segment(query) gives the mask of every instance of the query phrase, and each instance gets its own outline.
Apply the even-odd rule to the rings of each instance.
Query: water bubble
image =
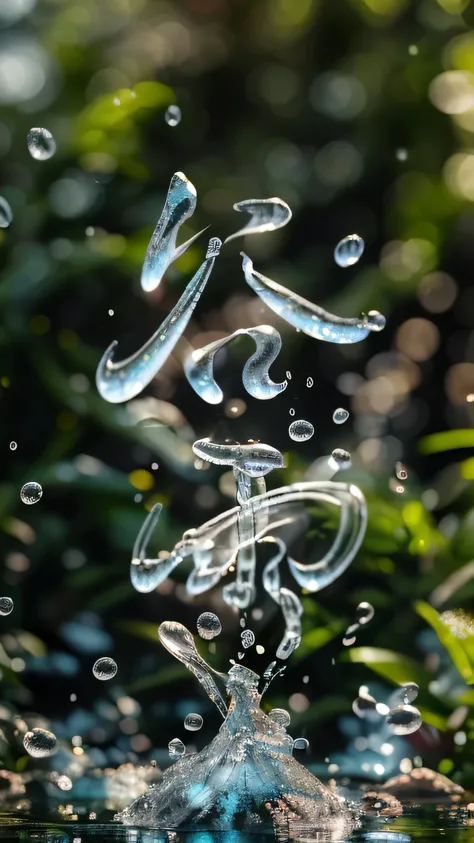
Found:
[[[100,657],[95,663],[92,670],[94,677],[100,680],[104,681],[112,679],[118,673],[118,667],[115,661],[109,657]]]
[[[391,708],[400,705],[407,705],[413,702],[417,698],[419,691],[419,686],[413,682],[409,682],[394,691],[390,698]]]
[[[289,413],[289,415],[293,417],[294,415],[295,417],[295,410],[294,408],[290,408]]]
[[[287,380],[291,381],[290,380],[292,379],[292,375],[290,371],[286,371],[286,376]]]
[[[0,616],[8,616],[13,611],[14,605],[13,600],[9,597],[0,597]]]
[[[347,421],[349,417],[349,413],[346,409],[342,408],[337,408],[333,414],[333,422],[336,424],[342,424]]]
[[[172,127],[176,126],[181,122],[182,116],[181,109],[176,105],[170,105],[167,109],[165,115],[165,120],[168,125]]]
[[[361,694],[352,702],[352,709],[357,716],[362,719],[379,719],[380,716],[375,708],[377,704],[375,698],[368,694]]]
[[[15,441],[11,441],[13,442],[10,442],[10,450],[15,451],[17,448],[18,447],[16,442]]]
[[[396,475],[398,479],[402,480],[406,480],[408,477],[408,472],[406,468],[401,462],[397,462],[396,465]]]
[[[288,431],[289,435],[292,440],[300,442],[309,440],[314,434],[314,426],[309,422],[305,420],[296,420],[290,424]]]
[[[241,636],[242,646],[246,649],[254,645],[255,641],[255,637],[254,632],[248,629],[242,630]]]
[[[208,640],[212,639],[221,633],[222,629],[220,619],[213,613],[209,612],[205,612],[198,617],[197,624],[197,631],[201,638]]]
[[[309,388],[313,387],[314,383],[314,381],[312,377],[308,377],[306,382],[306,386]]]
[[[25,749],[30,756],[39,758],[48,756],[55,752],[57,748],[57,737],[51,732],[41,728],[35,728],[25,733],[23,740],[23,744]]]
[[[13,213],[9,204],[4,198],[0,196],[0,228],[7,228],[11,223],[13,219]]]
[[[375,611],[372,605],[368,602],[363,601],[358,605],[356,610],[357,614],[357,619],[359,624],[366,624],[373,618]]]
[[[294,740],[293,745],[293,749],[300,750],[307,750],[309,746],[309,741],[305,738],[298,738]]]
[[[73,785],[71,780],[68,776],[64,775],[60,775],[55,782],[58,788],[64,791],[71,790]]]
[[[329,463],[338,470],[345,470],[351,468],[351,456],[349,452],[343,449],[337,448],[332,451]]]
[[[347,236],[338,243],[334,251],[334,258],[337,265],[343,268],[349,267],[357,263],[362,255],[365,247],[364,241],[358,234],[353,234]]]
[[[169,752],[170,756],[180,756],[184,755],[185,751],[185,746],[182,741],[178,738],[174,738],[169,742],[168,747]]]
[[[184,728],[190,731],[197,731],[201,729],[203,724],[203,719],[201,715],[196,713],[190,713],[185,717],[184,724]]]
[[[53,136],[50,131],[44,128],[33,128],[28,132],[27,139],[27,143],[30,154],[34,159],[41,161],[47,160],[55,154],[56,150],[56,143]]]
[[[23,503],[27,505],[32,505],[38,503],[42,496],[43,492],[41,485],[34,481],[30,481],[23,485],[20,492],[20,496]]]
[[[386,324],[386,320],[385,316],[378,311],[372,309],[367,315],[365,323],[367,328],[371,331],[375,332],[379,332],[383,330]]]
[[[403,736],[411,734],[417,731],[422,724],[422,719],[419,711],[414,707],[410,705],[404,705],[392,709],[387,716],[387,724],[391,732],[396,735]]]
[[[289,725],[291,721],[291,717],[288,711],[280,708],[275,708],[270,711],[268,716],[276,723],[281,726],[285,728]]]
[[[408,152],[406,148],[400,148],[396,150],[396,156],[397,160],[402,161],[406,161],[408,157]]]

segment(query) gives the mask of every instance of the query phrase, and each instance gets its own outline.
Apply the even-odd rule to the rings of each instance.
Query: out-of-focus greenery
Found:
[[[96,712],[98,701],[133,696],[142,708],[133,723],[120,721],[116,736],[98,725],[84,728],[84,742],[119,746],[115,759],[145,756],[182,731],[183,711],[200,706],[206,725],[193,739],[200,746],[215,732],[215,716],[192,680],[157,644],[156,627],[164,619],[180,620],[194,629],[198,614],[215,609],[224,623],[212,661],[223,670],[239,648],[239,622],[221,600],[220,589],[191,601],[184,588],[185,565],[153,595],[138,595],[129,584],[130,548],[148,509],[163,502],[155,550],[170,549],[183,533],[233,504],[217,471],[195,467],[190,444],[196,436],[265,441],[285,451],[287,464],[271,486],[311,477],[313,463],[339,446],[352,451],[354,467],[342,478],[358,484],[368,499],[369,523],[363,547],[349,570],[321,595],[305,595],[303,643],[268,693],[268,703],[293,707],[292,733],[307,735],[316,762],[346,747],[339,718],[350,715],[360,684],[387,696],[394,683],[417,681],[424,725],[402,751],[468,783],[474,769],[474,622],[469,615],[474,595],[474,362],[474,214],[474,5],[468,0],[242,0],[193,0],[157,3],[152,0],[12,0],[0,7],[1,194],[11,205],[15,221],[0,232],[1,282],[0,376],[2,592],[15,600],[15,610],[0,620],[2,690],[4,702],[20,711],[36,711],[62,725],[62,737],[76,735],[75,707]],[[294,210],[290,226],[244,243],[258,270],[344,316],[377,308],[387,315],[387,329],[354,346],[332,346],[296,333],[260,304],[242,279],[238,242],[225,247],[184,339],[147,391],[128,406],[107,405],[97,394],[93,376],[101,353],[116,338],[121,358],[139,347],[161,322],[204,256],[205,235],[172,267],[157,292],[145,295],[138,286],[141,264],[173,171],[184,171],[198,189],[198,207],[182,237],[204,228],[223,238],[241,224],[232,203],[251,197],[281,196]],[[182,359],[189,348],[262,321],[274,324],[283,335],[283,350],[274,368],[276,379],[293,374],[287,391],[272,402],[256,402],[244,392],[240,373],[247,346],[233,348],[219,371],[226,402],[214,408],[193,395],[183,376]],[[342,271],[333,261],[334,245],[352,231],[364,237],[367,249],[357,266]],[[31,159],[25,141],[31,125],[51,130],[58,149],[48,162]],[[372,602],[376,616],[347,648],[341,639],[361,600]],[[271,607],[254,627],[259,641],[272,653],[282,630]],[[315,437],[298,445],[287,437],[291,408],[315,425]],[[112,654],[120,668],[111,690],[91,677],[94,660]],[[18,491],[28,479],[40,482],[45,493],[37,506],[23,506]],[[165,110],[177,102],[184,116],[177,128],[166,125]],[[331,413],[340,405],[352,411],[345,426],[334,426]],[[3,762],[21,769],[26,762],[5,749]],[[246,402],[241,416],[231,410],[236,398]],[[144,417],[158,420],[154,428],[139,426]],[[388,755],[384,766],[377,776],[394,770]]]

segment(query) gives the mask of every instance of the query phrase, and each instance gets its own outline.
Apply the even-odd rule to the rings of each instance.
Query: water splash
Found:
[[[261,477],[275,469],[284,467],[284,458],[280,451],[266,444],[253,442],[246,444],[220,444],[212,442],[208,437],[195,442],[192,447],[195,454],[202,459],[215,464],[232,466],[250,477]]]
[[[177,248],[176,241],[180,226],[196,211],[197,195],[196,189],[183,173],[177,172],[172,176],[162,213],[157,223],[146,252],[141,277],[141,286],[147,292],[155,290],[159,285],[163,276],[170,264],[177,260],[203,231],[199,232]]]
[[[275,197],[261,200],[256,199],[244,200],[233,205],[234,210],[251,214],[251,219],[245,226],[225,239],[224,244],[240,236],[263,233],[276,230],[286,225],[292,219],[292,211],[286,202],[279,198]]]
[[[123,361],[113,362],[113,356],[118,341],[113,342],[106,351],[98,366],[96,374],[96,383],[100,396],[111,403],[121,403],[136,397],[152,380],[170,355],[187,326],[189,321],[209,278],[222,243],[218,238],[212,238],[209,243],[206,259],[188,284],[181,298],[151,338],[135,353]]]
[[[262,583],[264,588],[281,609],[285,623],[285,632],[276,653],[278,659],[285,660],[291,655],[301,642],[302,625],[301,620],[303,609],[300,599],[289,589],[281,587],[280,564],[286,556],[287,550],[285,543],[279,538],[272,536],[265,536],[259,541],[263,544],[276,544],[277,551],[264,568],[262,575]]]
[[[347,318],[334,315],[325,310],[254,270],[252,260],[242,252],[243,260],[242,266],[247,283],[271,309],[295,328],[316,339],[341,344],[346,344],[359,342],[366,338],[371,331],[381,331],[385,325],[385,318],[377,311],[370,311],[368,315],[357,318]]]
[[[269,376],[269,369],[278,356],[281,349],[281,337],[278,331],[269,325],[261,325],[254,328],[236,330],[233,334],[211,343],[204,347],[193,351],[185,360],[184,369],[188,381],[197,394],[208,403],[213,404],[221,403],[224,396],[214,377],[214,358],[218,351],[240,336],[250,336],[256,344],[256,351],[245,363],[242,376],[243,384],[246,390],[252,397],[262,400],[270,400],[286,389],[287,385],[286,380],[281,383],[274,383]]]

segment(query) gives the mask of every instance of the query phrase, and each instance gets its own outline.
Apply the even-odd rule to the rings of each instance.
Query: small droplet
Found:
[[[291,721],[291,717],[288,711],[280,708],[275,708],[270,711],[268,716],[276,723],[281,726],[285,728],[289,725]]]
[[[30,154],[34,159],[41,161],[47,160],[55,154],[56,150],[56,143],[53,136],[50,131],[44,128],[33,128],[28,132],[27,139],[27,143]]]
[[[222,630],[220,619],[214,613],[206,612],[200,615],[197,621],[197,630],[200,637],[206,640],[210,640],[220,634]]]
[[[373,618],[375,611],[372,605],[368,602],[363,601],[358,605],[356,610],[358,623],[362,625],[367,624]]]
[[[56,781],[56,784],[58,788],[64,791],[71,790],[73,785],[71,780],[68,776],[64,775],[60,775]]]
[[[307,750],[309,746],[309,741],[305,738],[298,738],[294,740],[293,745],[293,749],[298,750]]]
[[[255,641],[255,635],[250,629],[246,629],[241,632],[241,636],[242,646],[246,649],[254,645]]]
[[[313,387],[314,383],[314,381],[312,377],[308,377],[306,382],[306,386],[309,388]]]
[[[348,420],[349,416],[349,412],[345,409],[340,407],[335,410],[333,414],[333,422],[338,425],[342,424]]]
[[[406,148],[400,148],[396,150],[396,159],[402,162],[406,161],[408,157],[408,153]]]
[[[113,309],[109,309],[108,311],[108,315],[111,316],[115,315],[114,314],[114,310]]]
[[[342,268],[346,268],[351,266],[358,262],[364,251],[365,245],[364,241],[358,234],[353,234],[347,236],[338,243],[334,251],[334,257],[336,264]]]
[[[115,661],[109,657],[102,657],[97,660],[93,666],[92,672],[95,677],[96,678],[102,681],[110,680],[118,673],[118,667]]]
[[[356,636],[352,634],[348,635],[346,632],[346,634],[342,640],[342,644],[345,646],[352,646],[356,641]]]
[[[0,597],[0,616],[8,616],[13,611],[14,605],[13,600],[9,597]]]
[[[10,442],[10,450],[15,451],[17,448],[17,443],[15,441],[11,441],[13,442]]]
[[[351,468],[351,456],[349,452],[343,449],[337,448],[332,451],[331,456],[329,460],[330,466],[339,470],[345,470]]]
[[[361,694],[352,702],[352,709],[357,716],[362,719],[379,719],[380,716],[376,708],[376,700],[368,694]]]
[[[309,440],[314,434],[314,426],[309,422],[305,420],[296,420],[290,424],[288,432],[291,439],[295,441],[301,442]]]
[[[57,737],[51,732],[41,728],[35,728],[25,733],[23,740],[23,744],[25,749],[30,756],[39,758],[48,756],[54,753],[57,748]]]
[[[262,655],[265,653],[265,648],[261,645],[256,645],[256,650],[257,654]]]
[[[394,691],[390,698],[391,707],[395,707],[399,705],[407,705],[412,703],[417,698],[419,691],[419,686],[413,682],[409,682]]]
[[[11,223],[13,219],[13,213],[9,204],[6,199],[0,196],[0,228],[7,228]]]
[[[398,479],[402,480],[406,480],[408,477],[408,472],[406,468],[401,462],[397,462],[396,465],[396,475]]]
[[[290,380],[292,379],[292,375],[290,371],[288,371],[290,370],[286,371],[286,376],[287,380],[291,381]]]
[[[391,732],[396,735],[403,736],[411,734],[417,731],[422,724],[422,719],[419,711],[414,707],[410,705],[403,705],[391,710],[387,716],[387,724]]]
[[[290,408],[289,413],[289,415],[293,417],[294,415],[295,417],[295,410],[294,408]]]
[[[185,746],[179,738],[175,738],[170,741],[168,745],[168,748],[170,756],[179,756],[184,755],[185,751]]]
[[[32,505],[38,503],[43,495],[43,491],[41,485],[34,481],[31,481],[25,484],[24,484],[20,492],[20,496],[23,503],[27,505]]]
[[[383,330],[386,324],[386,320],[385,316],[378,311],[373,310],[368,313],[365,321],[366,327],[370,330],[374,332],[379,332]]]
[[[203,724],[203,719],[201,715],[196,713],[190,713],[185,717],[184,724],[184,728],[190,731],[197,731],[201,729]]]
[[[181,121],[182,116],[180,107],[176,105],[172,105],[167,108],[165,115],[165,121],[169,126],[174,127],[178,125]]]

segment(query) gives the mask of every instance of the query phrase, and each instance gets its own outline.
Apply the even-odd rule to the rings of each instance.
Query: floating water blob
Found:
[[[313,387],[314,383],[314,381],[312,377],[308,377],[306,383],[307,388],[309,388]]]
[[[247,649],[254,645],[255,641],[255,636],[252,630],[246,629],[241,632],[241,638],[242,646]]]
[[[294,441],[301,442],[309,440],[314,434],[314,426],[309,421],[303,420],[295,420],[290,425],[288,431],[290,438]]]
[[[240,236],[244,236],[252,234],[257,234],[276,230],[286,225],[291,220],[292,214],[290,207],[280,198],[275,197],[261,200],[256,199],[244,200],[233,205],[234,210],[251,214],[251,219],[245,226],[225,239],[224,244]]]
[[[149,543],[160,518],[163,507],[161,503],[156,503],[146,517],[134,543],[130,568],[130,578],[133,586],[139,593],[148,593],[154,590],[159,583],[163,581],[174,566],[169,563],[169,557],[148,557]]]
[[[173,738],[168,744],[168,748],[170,756],[181,756],[185,754],[185,746],[182,741],[178,738]]]
[[[284,709],[279,708],[275,708],[270,711],[268,715],[271,719],[279,725],[285,728],[290,725],[291,721],[291,717],[288,711]]]
[[[349,417],[349,413],[346,409],[342,408],[338,408],[334,411],[332,419],[334,423],[339,425],[345,423]]]
[[[342,268],[346,268],[352,266],[358,262],[364,251],[365,245],[364,241],[358,234],[352,234],[342,239],[335,248],[334,253],[335,262]]]
[[[35,160],[44,161],[49,159],[56,153],[56,143],[52,134],[48,129],[42,128],[33,128],[28,132],[27,139],[27,144],[29,153]]]
[[[347,344],[359,342],[366,338],[371,331],[381,331],[385,325],[385,318],[377,311],[370,311],[368,315],[357,318],[348,318],[340,317],[330,313],[254,270],[252,260],[242,252],[243,261],[242,265],[246,281],[258,296],[276,313],[295,328],[316,339],[339,344]]]
[[[367,693],[363,694],[359,692],[359,696],[353,701],[352,706],[353,711],[359,718],[364,719],[379,720],[380,716],[376,708],[377,704],[375,698]]]
[[[305,738],[296,738],[293,743],[293,748],[296,750],[307,750],[309,746],[309,741]]]
[[[57,738],[53,733],[45,729],[37,727],[25,733],[23,740],[23,745],[27,753],[31,756],[37,758],[46,757],[53,754],[57,749]]]
[[[27,505],[31,505],[35,504],[39,502],[43,494],[43,490],[40,484],[34,481],[30,481],[23,485],[20,492],[20,497],[23,503]]]
[[[222,630],[221,622],[218,616],[210,612],[205,612],[198,617],[197,624],[197,630],[200,637],[206,640],[211,640],[220,634]]]
[[[141,287],[148,292],[153,291],[158,287],[167,268],[180,257],[204,230],[199,232],[186,241],[180,246],[176,248],[176,241],[180,226],[196,211],[197,195],[196,189],[183,173],[177,172],[172,176],[163,210],[157,223],[146,252],[141,275]]]
[[[13,213],[9,204],[4,197],[0,196],[0,228],[6,228],[10,225],[13,220]]]
[[[93,665],[92,671],[95,678],[102,681],[106,681],[114,678],[118,671],[118,667],[115,661],[109,657],[101,657]]]
[[[407,705],[413,702],[417,698],[419,691],[419,686],[413,682],[409,682],[394,691],[390,697],[391,708],[397,707],[400,705]]]
[[[112,403],[121,403],[138,396],[153,379],[170,355],[187,326],[199,299],[206,285],[221,247],[221,241],[213,237],[209,242],[206,258],[189,283],[180,299],[151,338],[136,352],[123,361],[114,362],[113,357],[118,341],[113,342],[105,352],[98,366],[96,374],[96,383],[98,391],[102,398]]]
[[[406,704],[390,710],[386,721],[388,727],[393,734],[400,736],[405,736],[416,732],[422,724],[422,720],[420,712],[413,706]]]
[[[401,462],[397,462],[396,465],[396,475],[399,480],[406,480],[408,477],[408,472],[406,468]]]
[[[330,466],[338,470],[346,470],[350,468],[352,463],[351,460],[351,456],[349,452],[345,450],[340,448],[335,448],[332,452],[329,462]]]
[[[278,356],[281,348],[281,337],[278,331],[269,325],[261,325],[254,328],[236,330],[233,334],[211,343],[204,347],[193,351],[186,359],[184,363],[184,370],[188,381],[197,394],[208,403],[213,404],[221,403],[224,396],[214,377],[213,368],[216,353],[230,343],[237,337],[246,335],[252,338],[256,345],[256,352],[252,354],[244,365],[242,377],[243,384],[246,390],[252,397],[262,400],[268,400],[274,398],[287,387],[287,380],[277,384],[269,378],[269,368]]]
[[[17,448],[18,447],[16,442],[15,441],[11,441],[13,442],[10,442],[10,450],[15,451]]]
[[[165,120],[168,125],[174,127],[178,125],[181,121],[182,117],[182,113],[180,108],[176,105],[170,105],[167,109],[165,113]]]
[[[366,624],[370,622],[374,616],[375,612],[374,607],[368,602],[364,601],[358,604],[356,611],[358,623],[362,625]]]
[[[203,724],[203,719],[201,715],[196,713],[190,713],[185,717],[184,724],[184,728],[189,731],[197,731],[201,729]]]
[[[10,615],[14,608],[14,604],[13,600],[9,597],[0,597],[0,616],[6,616]]]
[[[271,446],[262,443],[234,444],[220,444],[212,442],[209,438],[198,440],[192,446],[195,454],[203,460],[220,465],[229,465],[252,477],[261,477],[275,469],[284,467],[284,461],[282,453]]]

